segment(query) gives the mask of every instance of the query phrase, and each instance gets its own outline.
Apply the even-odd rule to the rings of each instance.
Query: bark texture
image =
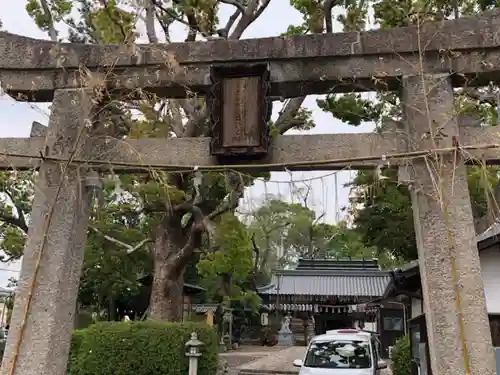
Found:
[[[154,271],[149,310],[149,319],[180,322],[183,320],[183,307],[184,303],[183,292],[184,282],[183,278],[185,268],[201,240],[201,235],[205,230],[204,217],[199,208],[190,204],[176,206],[172,212],[167,214],[160,224],[157,230],[154,251]],[[184,229],[181,224],[183,215],[188,212],[192,214],[191,223]]]
[[[180,266],[175,264],[175,259],[182,249],[182,243],[185,237],[182,232],[183,229],[173,223],[173,218],[167,218],[162,221],[157,231],[154,249],[154,270],[152,287],[150,301],[150,308],[149,315],[150,319],[180,322],[183,317],[183,266],[180,273],[178,270]]]

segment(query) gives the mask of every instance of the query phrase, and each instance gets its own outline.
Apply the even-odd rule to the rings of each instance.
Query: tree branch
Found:
[[[189,23],[176,15],[173,11],[164,7],[156,0],[151,0],[152,4],[159,9],[164,13],[174,20],[183,24],[186,26],[191,27]]]
[[[207,215],[208,219],[212,220],[224,213],[230,211],[235,210],[238,205],[239,199],[243,196],[244,190],[244,185],[242,181],[235,186],[234,186],[229,194],[228,199],[223,202],[214,211]],[[241,180],[244,178],[240,175]]]
[[[194,223],[191,228],[190,235],[186,243],[181,250],[177,253],[172,261],[169,261],[171,268],[171,272],[177,277],[178,277],[190,259],[196,248],[197,243],[198,239],[201,234],[196,228]]]
[[[472,99],[480,101],[482,103],[491,104],[489,105],[496,106],[497,104],[497,99],[495,95],[493,94],[488,94],[490,93],[483,94],[472,88],[463,88],[460,92],[460,93],[465,95]]]
[[[9,263],[16,259],[16,257],[14,256],[10,256],[6,258],[4,255],[0,255],[0,262],[7,263]]]
[[[179,102],[189,120],[184,130],[183,137],[195,137],[200,135],[203,133],[202,130],[201,123],[208,115],[206,103],[200,107],[196,101],[193,105],[192,102],[199,99],[194,99],[190,100],[180,100]]]
[[[218,35],[222,37],[223,38],[227,39],[230,30],[238,18],[241,13],[240,9],[236,9],[234,13],[230,16],[224,28],[221,29],[217,31]]]
[[[260,251],[256,243],[255,237],[255,233],[253,233],[251,238],[253,249],[253,250],[255,257],[254,262],[252,279],[253,285],[255,292],[257,289],[257,275],[259,266],[260,256]]]
[[[192,42],[196,40],[197,33],[200,32],[203,36],[203,34],[199,28],[197,20],[193,10],[191,9],[185,11],[185,13],[188,20],[189,29],[188,34],[188,35],[185,40],[187,42]]]
[[[187,16],[188,21],[183,20],[182,18],[177,16],[173,11],[164,7],[156,0],[151,0],[154,5],[164,13],[166,14],[174,20],[188,26],[188,35],[185,42],[195,41],[197,33],[199,33],[205,38],[209,40],[214,39],[213,36],[208,33],[201,30],[197,21],[196,18],[195,12],[191,10],[185,12],[186,18]]]
[[[145,22],[146,26],[146,32],[150,43],[158,43],[158,39],[155,28],[155,12],[154,3],[150,0],[146,0],[145,6],[146,14]]]
[[[181,213],[192,213],[195,224],[199,226],[199,230],[203,230],[204,228],[202,227],[203,223],[204,216],[200,208],[190,203],[182,203],[177,205],[172,209],[176,212]]]
[[[254,20],[256,20],[264,11],[268,6],[270,4],[270,0],[264,0],[264,1],[261,5],[257,10],[254,16]]]
[[[40,0],[42,8],[48,20],[48,29],[49,37],[50,37],[52,41],[57,42],[57,32],[54,26],[54,24],[52,14],[48,5],[47,0]]]
[[[290,99],[285,106],[281,111],[277,120],[275,123],[276,128],[279,130],[280,134],[283,134],[299,124],[293,121],[303,103],[306,97],[303,97],[299,97]]]
[[[119,28],[121,35],[123,39],[123,43],[126,43],[129,38],[129,37],[126,32],[123,25],[115,16],[112,12],[110,8],[107,0],[100,0],[101,4],[104,8],[111,21]]]
[[[235,0],[218,0],[222,3],[229,4],[227,5],[232,5],[242,12],[243,13],[245,12],[245,8],[243,4]]]
[[[0,215],[0,221],[2,221],[8,225],[17,227],[26,233],[28,232],[28,228],[24,222],[24,220],[20,220],[17,218],[13,216],[8,216],[1,214]]]
[[[193,222],[191,226],[189,236],[185,244],[180,251],[175,254],[169,261],[170,272],[177,278],[180,274],[196,249],[201,242],[201,236],[203,232],[208,230],[205,224],[205,218],[200,208],[189,203],[182,203],[173,208],[174,212],[179,213],[191,213],[193,218]]]
[[[326,0],[324,6],[324,13],[325,17],[326,31],[328,33],[332,33],[333,31],[332,18],[332,9],[335,4],[335,0]]]
[[[24,212],[18,204],[16,204],[12,194],[7,190],[4,190],[3,193],[7,195],[10,200],[12,205],[16,208],[17,214],[17,218],[12,215],[9,217],[2,215],[0,216],[0,220],[1,220],[11,225],[17,226],[18,227],[26,233],[28,233],[28,225],[27,225],[25,217]]]
[[[127,254],[130,254],[143,247],[143,246],[152,241],[148,238],[147,238],[141,241],[134,246],[132,246],[121,241],[115,238],[105,234],[94,226],[89,225],[89,229],[93,230],[93,231],[101,236],[108,241],[120,246],[126,249],[127,250]]]
[[[229,39],[234,40],[241,38],[242,34],[255,19],[254,15],[257,9],[260,0],[250,0],[248,5],[246,8],[244,13],[242,13],[241,17],[234,30],[229,37]]]
[[[164,22],[161,18],[159,13],[158,13],[155,8],[155,16],[159,23],[163,31],[165,36],[165,40],[168,42],[170,42],[170,40],[169,25]]]
[[[172,123],[171,126],[172,130],[177,137],[182,137],[184,130],[182,122],[183,122],[182,114],[181,114],[179,102],[176,100],[169,100],[168,106],[168,110],[170,111],[172,119]]]

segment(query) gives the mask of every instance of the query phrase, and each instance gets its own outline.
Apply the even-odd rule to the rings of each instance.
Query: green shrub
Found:
[[[74,330],[72,336],[70,351],[70,354],[68,362],[68,372],[71,373],[71,369],[76,366],[76,361],[78,360],[78,356],[80,348],[84,338],[85,333],[86,334],[85,330]]]
[[[392,363],[391,367],[393,375],[411,375],[411,364],[412,356],[411,354],[410,339],[408,335],[399,339],[396,343],[392,350]]]
[[[198,371],[199,375],[213,375],[217,372],[219,346],[216,332],[210,327],[204,324],[196,323],[185,323],[183,324],[147,321],[145,322],[109,322],[95,324],[86,329],[74,332],[70,356],[69,375],[184,375],[188,373],[188,359],[185,355],[186,351],[185,345],[193,331],[197,332],[199,338],[204,344],[201,348],[202,355],[199,362]]]
[[[0,338],[0,362],[3,358],[3,357],[5,349],[6,343],[6,339],[2,338],[1,340]]]

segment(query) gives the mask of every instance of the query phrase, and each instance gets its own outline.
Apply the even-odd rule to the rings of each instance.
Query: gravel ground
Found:
[[[260,371],[264,372],[269,371],[269,374],[282,372],[287,373],[298,373],[298,369],[292,366],[292,360],[304,358],[306,347],[290,347],[284,348],[275,346],[270,348],[254,346],[221,354],[222,359],[227,361],[228,365],[228,375],[237,375],[241,370]],[[381,375],[392,375],[390,369],[382,370]]]

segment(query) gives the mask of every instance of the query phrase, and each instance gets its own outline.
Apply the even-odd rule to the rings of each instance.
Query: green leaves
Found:
[[[299,257],[312,257],[317,258],[334,257],[371,258],[378,257],[381,265],[385,267],[393,265],[395,260],[389,253],[365,242],[360,232],[343,221],[334,224],[322,223],[313,211],[299,204],[293,204],[278,200],[271,200],[254,212],[252,220],[249,225],[250,230],[254,233],[256,242],[258,246],[260,255],[259,269],[260,277],[267,276],[276,269],[292,263]]]
[[[397,169],[385,169],[382,174],[389,179],[377,182],[372,172],[359,172],[351,185],[364,193],[352,201],[354,225],[366,246],[378,248],[382,252],[387,252],[398,259],[409,260],[417,259],[417,252],[410,196],[406,187],[397,183]]]
[[[120,297],[130,298],[138,294],[140,285],[138,281],[141,277],[150,273],[152,269],[151,243],[146,244],[131,253],[116,241],[132,246],[141,242],[149,236],[156,226],[156,221],[143,214],[133,196],[125,199],[119,197],[113,188],[113,184],[107,183],[104,190],[105,198],[105,205],[92,213],[85,249],[84,265],[80,284],[79,301],[82,305],[93,307],[97,312],[106,307]],[[113,242],[104,236],[114,238]]]
[[[306,24],[302,24],[297,26],[291,25],[288,26],[287,31],[284,32],[280,34],[281,36],[294,35],[300,35],[305,34],[308,30],[308,28]]]
[[[479,0],[478,2],[478,6],[479,4],[481,10],[484,11],[489,9],[496,8],[500,7],[500,1],[496,0]]]
[[[26,237],[26,233],[18,227],[14,226],[6,226],[4,225],[2,229],[2,238],[0,242],[0,247],[6,255],[0,255],[0,262],[9,262],[15,260],[20,259],[23,253]]]
[[[407,186],[397,184],[397,169],[393,168],[383,170],[383,175],[389,178],[381,181],[376,180],[371,172],[360,172],[350,185],[362,193],[351,202],[351,213],[354,218],[354,223],[356,230],[360,234],[363,241],[367,246],[373,246],[383,252],[387,252],[397,258],[404,261],[415,260],[418,256],[414,228],[413,215],[410,196]],[[476,219],[488,214],[488,208],[495,207],[494,198],[494,192],[499,173],[497,167],[473,166],[467,166],[468,182],[473,212]]]
[[[109,44],[124,44],[133,43],[136,38],[136,31],[135,33],[137,19],[134,13],[126,11],[118,7],[118,2],[115,0],[108,0],[103,7],[97,8],[93,11],[88,13],[87,18],[88,25],[92,32],[93,36],[98,43]]]
[[[25,8],[27,12],[34,20],[38,27],[42,30],[47,32],[52,28],[54,28],[54,24],[60,21],[71,13],[73,6],[73,2],[69,0],[28,0]]]
[[[376,104],[371,101],[367,100],[361,98],[361,94],[355,93],[354,94],[336,95],[329,95],[324,99],[318,99],[317,104],[323,111],[330,112],[333,116],[350,125],[357,126],[364,122],[377,121],[381,115],[383,107],[383,103]]]
[[[412,5],[412,1],[383,0],[373,5],[375,19],[380,25],[382,29],[386,28],[390,28],[406,26],[411,22],[409,16],[411,13]]]
[[[0,257],[0,261],[8,262],[19,259],[22,255],[27,232],[28,231],[27,218],[31,209],[31,202],[34,193],[33,176],[32,172],[0,172],[0,192],[3,193],[0,199],[0,224],[2,235],[0,239],[0,247],[5,255]]]
[[[412,360],[412,355],[410,339],[410,335],[405,335],[398,340],[395,345],[392,352],[392,359],[391,370],[394,375],[412,375],[412,368],[411,364]]]
[[[112,322],[99,323],[82,330],[74,331],[72,341],[68,375],[92,375],[96,374],[107,375],[178,375],[188,373],[189,367],[185,344],[193,331],[197,333],[199,340],[203,342],[202,353],[198,365],[198,374],[203,375],[215,374],[218,367],[219,337],[214,329],[205,324],[186,322],[182,324],[169,324],[157,321],[147,322]]]
[[[203,256],[196,266],[199,274],[202,278],[202,282],[209,287],[212,297],[221,296],[226,296],[226,290],[230,291],[229,297],[240,299],[245,293],[241,286],[248,278],[253,266],[253,258],[252,245],[250,235],[245,225],[235,216],[231,213],[224,213],[219,219],[217,225],[215,243],[220,246],[220,250],[209,253]],[[222,285],[222,289],[216,286],[222,283],[231,284],[232,285]],[[223,280],[228,277],[229,275],[231,280]]]

